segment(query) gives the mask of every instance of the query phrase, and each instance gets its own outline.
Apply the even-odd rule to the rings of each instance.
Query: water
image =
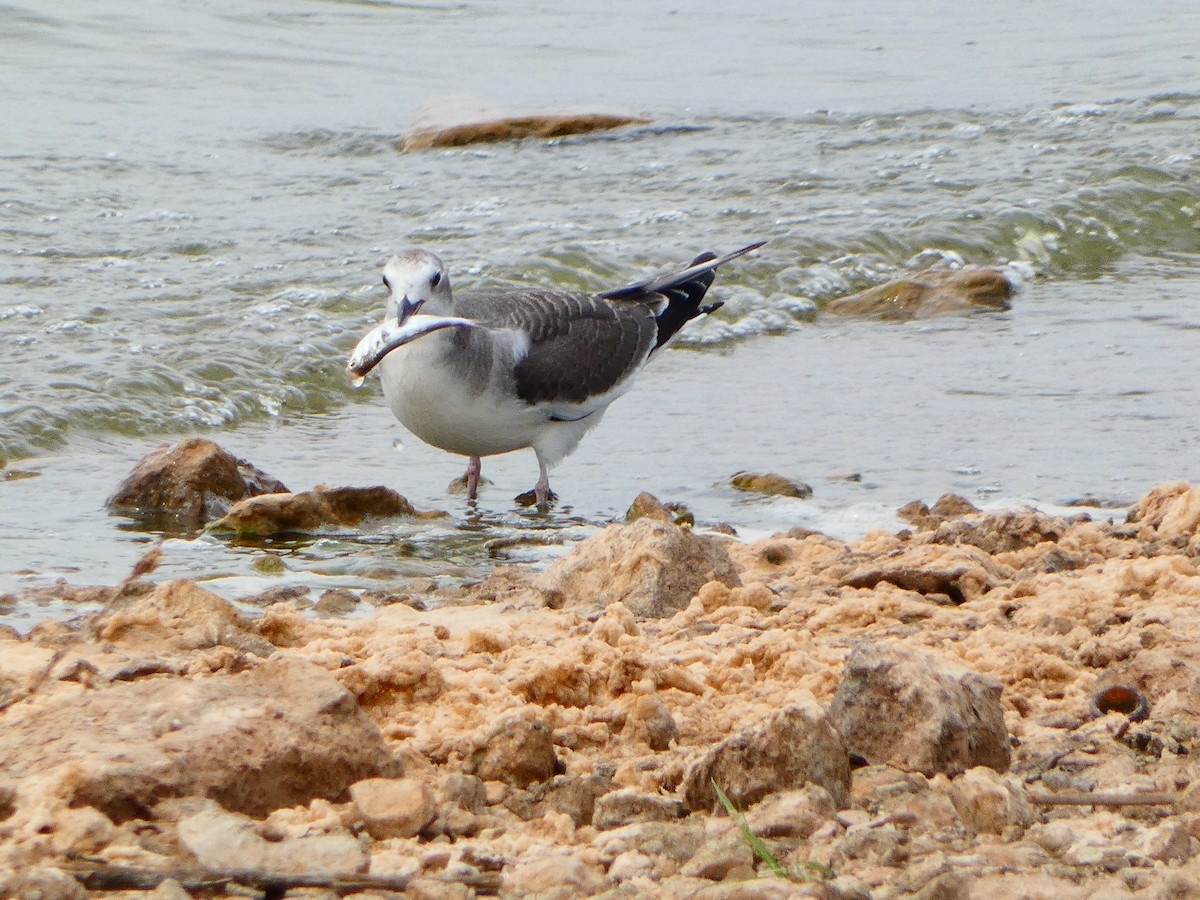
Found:
[[[160,576],[195,576],[229,597],[278,582],[357,587],[477,578],[499,559],[545,557],[545,540],[572,539],[621,512],[640,489],[689,504],[701,522],[729,521],[747,537],[801,523],[849,536],[891,521],[896,505],[955,489],[982,504],[1061,504],[1085,495],[1126,503],[1159,480],[1195,477],[1195,340],[1200,321],[1200,8],[1109,3],[995,5],[762,3],[732,16],[725,5],[616,4],[602,16],[575,3],[447,4],[320,2],[162,3],[149,8],[99,0],[48,12],[25,1],[0,7],[0,432],[0,594],[53,582],[115,583],[155,536],[103,512],[103,500],[138,457],[162,441],[203,432],[291,485],[390,483],[420,506],[448,508],[448,523],[319,535],[304,543],[235,545],[207,537],[169,539]],[[722,269],[715,292],[728,303],[656,363],[552,477],[566,504],[546,519],[519,513],[509,499],[537,477],[531,452],[484,461],[489,486],[476,513],[444,489],[463,463],[405,436],[383,407],[377,380],[354,392],[343,374],[344,357],[380,314],[379,267],[390,252],[416,243],[444,254],[456,284],[525,283],[601,289],[765,237],[764,251]],[[654,126],[568,139],[404,154],[395,145],[426,99],[468,90],[510,105],[599,103],[647,114]],[[980,264],[1014,263],[1028,280],[1012,311],[898,325],[811,316],[812,306],[903,272],[926,250]],[[736,470],[776,470],[813,484],[813,501],[751,500],[727,487]],[[50,603],[6,607],[19,627],[58,610]],[[253,565],[270,552],[289,573],[263,577]]]

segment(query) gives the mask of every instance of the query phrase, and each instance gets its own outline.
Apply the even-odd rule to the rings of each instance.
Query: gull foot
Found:
[[[448,492],[452,494],[467,494],[469,490],[468,480],[466,474],[451,481],[447,487]],[[493,484],[489,479],[480,477],[478,484],[480,487]]]
[[[547,509],[559,499],[557,494],[552,491],[548,494],[547,501],[543,504],[538,502],[536,490],[531,489],[516,496],[514,499],[517,504],[523,507],[531,507],[536,505],[541,509]]]

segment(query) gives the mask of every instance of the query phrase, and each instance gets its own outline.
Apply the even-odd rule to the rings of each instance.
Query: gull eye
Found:
[[[441,280],[441,272],[435,272],[432,276],[430,280],[430,284],[431,288],[436,288],[439,284]]]
[[[383,275],[382,280],[383,285],[390,291],[391,287],[390,281],[386,275]]]

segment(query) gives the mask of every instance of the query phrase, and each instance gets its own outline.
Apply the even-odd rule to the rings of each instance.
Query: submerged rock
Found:
[[[737,490],[769,496],[783,496],[801,499],[811,498],[813,494],[812,487],[804,483],[795,481],[774,473],[761,474],[746,472],[739,472],[732,477],[731,484]]]
[[[311,490],[297,493],[276,493],[250,497],[236,504],[221,518],[210,526],[211,530],[235,532],[239,534],[268,534],[296,531],[307,531],[330,525],[354,527],[367,518],[387,518],[403,516],[424,519],[440,518],[448,515],[440,511],[417,511],[408,500],[393,490],[384,486],[364,487],[331,487],[320,485]]]
[[[164,445],[143,457],[105,504],[112,511],[143,515],[167,513],[179,517],[187,527],[196,527],[225,514],[235,502],[252,496],[288,491],[284,484],[243,459],[237,458],[210,440],[193,436],[172,446]]]
[[[649,517],[643,517],[628,525],[611,525],[584,541],[554,563],[537,581],[538,588],[547,596],[549,605],[598,610],[617,602],[623,603],[638,616],[660,618],[686,607],[694,595],[708,582],[713,581],[736,587],[742,583],[722,539],[696,535],[689,530]]]
[[[852,750],[874,764],[883,763],[904,770],[930,775],[937,773],[956,774],[981,765],[1005,773],[1011,762],[1011,747],[1000,700],[1002,688],[996,680],[943,662],[924,652],[860,641],[854,645],[841,682],[830,703],[829,718]]]
[[[616,128],[631,124],[650,124],[649,119],[618,111],[586,108],[536,109],[515,109],[492,103],[468,94],[454,94],[431,99],[419,112],[417,118],[403,139],[402,148],[407,151],[440,147],[455,147],[478,143],[516,140],[529,137],[552,138]]]
[[[1013,283],[1003,269],[967,267],[958,270],[933,269],[902,277],[857,293],[830,301],[825,310],[831,313],[900,321],[978,309],[1009,310],[1014,292]]]

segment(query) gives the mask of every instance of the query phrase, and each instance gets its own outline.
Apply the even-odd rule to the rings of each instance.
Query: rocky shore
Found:
[[[1200,787],[1196,787],[1200,634],[1200,489],[1178,483],[1153,489],[1118,524],[1021,510],[983,514],[959,497],[905,507],[906,531],[873,533],[852,544],[798,529],[753,543],[694,529],[647,496],[633,521],[603,528],[543,570],[506,565],[469,590],[384,606],[368,619],[315,618],[282,601],[253,616],[187,580],[152,582],[153,558],[120,586],[70,589],[104,608],[72,623],[44,621],[28,634],[0,633],[0,897],[548,897],[1091,898],[1200,896]]]

